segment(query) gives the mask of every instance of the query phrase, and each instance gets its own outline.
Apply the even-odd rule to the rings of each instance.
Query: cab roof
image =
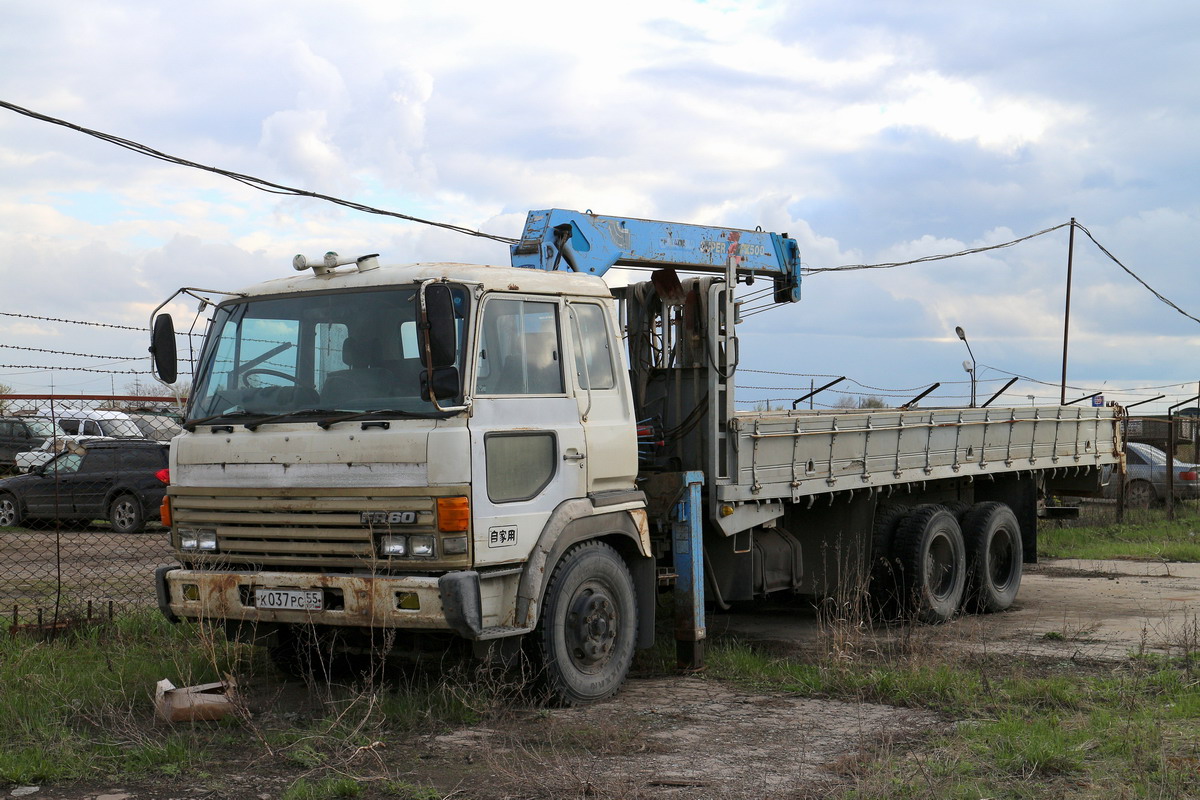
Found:
[[[420,262],[400,265],[382,265],[376,268],[360,269],[352,265],[317,274],[310,271],[268,281],[244,289],[240,292],[244,297],[372,287],[404,286],[431,279],[444,279],[450,282],[479,285],[486,291],[525,292],[540,294],[612,297],[609,288],[600,277],[578,273],[448,262]]]

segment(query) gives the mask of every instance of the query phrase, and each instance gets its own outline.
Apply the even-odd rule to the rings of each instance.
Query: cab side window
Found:
[[[481,394],[510,395],[539,395],[562,394],[564,389],[557,305],[551,302],[530,301],[518,299],[493,299],[485,306],[482,323],[482,342],[479,350],[477,392]]]
[[[604,311],[600,305],[590,304],[574,304],[570,306],[572,339],[575,356],[575,367],[578,386],[585,389],[612,389],[615,385],[615,376],[608,332]]]

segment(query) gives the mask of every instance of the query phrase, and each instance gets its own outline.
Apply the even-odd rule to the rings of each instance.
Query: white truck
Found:
[[[1095,492],[1102,466],[1120,461],[1118,409],[1078,407],[735,411],[737,288],[763,278],[775,303],[799,300],[799,252],[787,235],[552,211],[531,212],[509,267],[437,263],[381,266],[376,257],[295,259],[298,274],[232,293],[216,307],[195,370],[184,433],[171,442],[169,493],[162,512],[180,563],[157,571],[159,605],[168,617],[218,621],[234,634],[264,639],[286,657],[303,641],[409,649],[454,638],[495,657],[532,652],[553,697],[568,704],[601,700],[621,687],[636,649],[653,642],[657,593],[673,585],[680,662],[702,664],[705,597],[720,605],[782,592],[824,597],[859,587],[895,595],[915,618],[935,622],[965,611],[1001,611],[1015,600],[1024,563],[1035,560],[1039,501],[1049,494]],[[154,316],[151,351],[161,379],[175,380],[175,331],[168,314]],[[599,276],[615,263],[656,269],[651,280],[612,291]],[[676,268],[703,274],[680,281]]]

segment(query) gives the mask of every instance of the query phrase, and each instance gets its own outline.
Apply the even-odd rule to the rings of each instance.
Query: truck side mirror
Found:
[[[418,326],[419,333],[418,346],[422,366],[428,369],[436,369],[454,366],[456,359],[456,318],[453,301],[450,290],[446,285],[435,283],[422,287],[424,303],[424,315],[423,325]]]
[[[157,316],[154,321],[151,343],[149,350],[152,356],[155,372],[162,381],[169,384],[174,382],[177,378],[177,355],[175,331],[171,315],[165,313]]]
[[[456,399],[460,391],[459,373],[457,367],[450,366],[422,371],[420,378],[420,388],[422,400],[428,402],[432,400],[451,400]]]

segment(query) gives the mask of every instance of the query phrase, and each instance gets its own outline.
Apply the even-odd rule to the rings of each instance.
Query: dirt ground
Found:
[[[502,722],[464,728],[363,757],[408,766],[403,779],[415,787],[436,785],[443,796],[459,798],[724,798],[816,798],[843,782],[846,769],[878,747],[901,746],[907,740],[950,727],[954,722],[925,711],[746,692],[702,675],[634,677],[614,699],[586,708],[516,712]],[[1089,562],[1056,560],[1027,568],[1017,607],[1004,614],[962,617],[939,627],[871,627],[856,637],[857,646],[915,635],[933,653],[1014,654],[1060,662],[1121,660],[1131,653],[1197,647],[1200,606],[1200,565],[1117,561]],[[175,797],[277,798],[298,774],[276,765],[234,763],[218,784],[193,785],[184,778],[149,786],[66,790],[48,786],[27,797],[122,800]],[[707,619],[711,638],[735,637],[785,651],[815,646],[837,646],[837,635],[819,624],[810,606],[777,603],[747,612],[716,614]],[[368,785],[363,797],[391,796]]]

